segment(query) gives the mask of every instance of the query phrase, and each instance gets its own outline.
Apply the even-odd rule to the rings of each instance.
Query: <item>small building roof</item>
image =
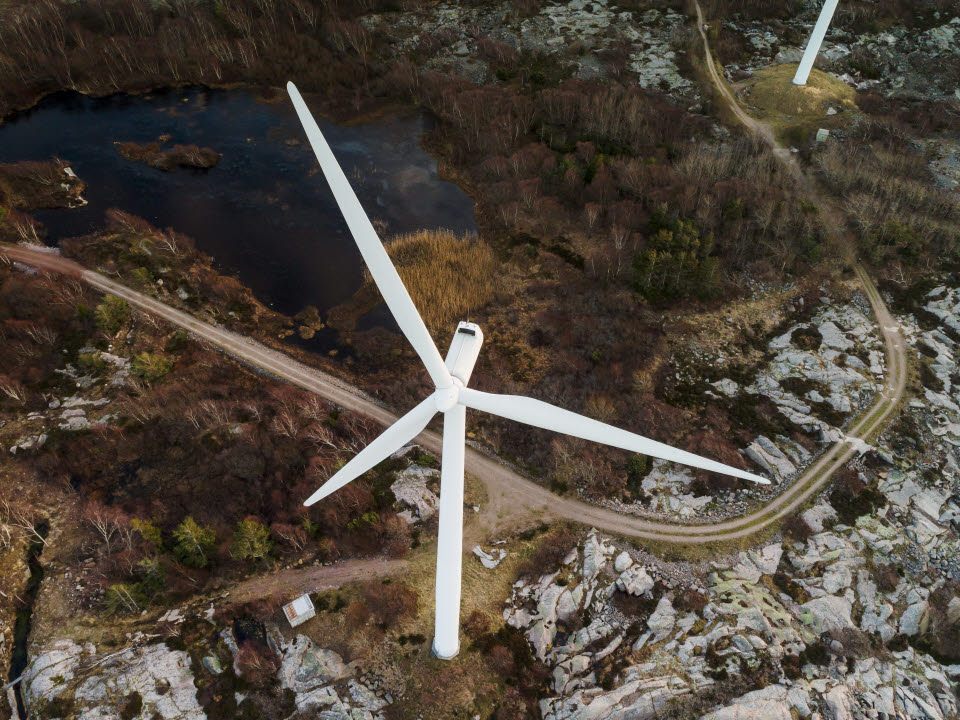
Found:
[[[291,625],[295,625],[302,621],[315,616],[315,608],[308,594],[304,594],[283,607],[284,613]]]

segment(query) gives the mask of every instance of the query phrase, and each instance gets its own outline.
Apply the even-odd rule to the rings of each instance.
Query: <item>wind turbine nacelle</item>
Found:
[[[461,321],[458,325],[445,360],[445,364],[451,375],[460,380],[463,385],[467,386],[473,369],[478,357],[483,341],[483,334],[478,325],[468,322]]]

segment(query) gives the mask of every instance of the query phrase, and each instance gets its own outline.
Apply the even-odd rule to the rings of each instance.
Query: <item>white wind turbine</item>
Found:
[[[438,412],[444,414],[436,580],[435,636],[432,650],[442,659],[454,658],[459,649],[465,437],[465,415],[467,407],[537,427],[767,485],[769,480],[527,397],[485,393],[466,387],[484,338],[478,325],[460,321],[445,361],[441,357],[429,333],[373,227],[296,87],[288,82],[287,89],[329,185],[374,280],[400,328],[421,359],[437,390],[416,406],[347,463],[305,502],[308,507],[360,476],[419,435]]]
[[[825,1],[811,35],[792,83],[802,86],[806,84],[833,16],[838,4],[839,0],[825,0]]]

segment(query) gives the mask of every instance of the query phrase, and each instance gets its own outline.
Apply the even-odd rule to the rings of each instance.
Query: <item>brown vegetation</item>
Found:
[[[783,526],[785,537],[792,542],[806,542],[814,533],[808,523],[799,515],[793,515],[784,520]]]
[[[105,229],[90,235],[62,239],[61,249],[64,256],[77,259],[83,265],[117,275],[127,284],[164,302],[243,333],[263,338],[274,338],[292,333],[292,320],[266,308],[254,297],[251,291],[234,278],[222,275],[214,269],[212,259],[196,249],[193,239],[170,228],[161,231],[140,218],[116,209],[107,210]],[[178,289],[187,293],[187,299],[181,299]]]
[[[130,161],[145,163],[151,167],[164,171],[172,171],[176,166],[203,169],[209,169],[215,167],[219,161],[221,155],[209,147],[201,148],[195,145],[176,145],[168,149],[163,149],[159,142],[153,142],[140,144],[133,142],[117,142],[116,147],[121,156]]]
[[[493,252],[489,246],[476,238],[468,236],[458,236],[446,230],[425,231],[394,237],[387,245],[387,250],[427,326],[433,332],[444,329],[481,308],[494,297],[500,279]]]
[[[805,202],[794,178],[764,145],[743,137],[716,141],[707,122],[660,95],[617,80],[570,80],[568,67],[470,30],[495,80],[479,86],[459,76],[421,69],[450,38],[424,36],[408,56],[398,57],[391,39],[356,22],[361,14],[397,9],[395,1],[347,2],[319,6],[295,0],[266,4],[245,0],[217,5],[180,4],[161,10],[146,3],[106,1],[65,6],[50,2],[5,7],[2,40],[16,51],[0,72],[15,78],[0,99],[0,109],[21,105],[50,90],[81,85],[92,93],[184,82],[277,84],[291,76],[305,91],[322,90],[327,109],[398,99],[428,108],[438,120],[427,142],[441,157],[441,169],[468,187],[476,199],[482,242],[437,232],[398,239],[391,251],[433,333],[443,342],[453,323],[467,315],[483,324],[488,342],[475,373],[475,385],[487,390],[521,390],[584,413],[599,409],[628,429],[740,464],[735,442],[757,415],[711,403],[695,433],[685,407],[665,391],[665,331],[654,306],[723,301],[742,292],[742,273],[773,282],[805,273],[835,250],[828,214]],[[65,243],[65,251],[91,263],[116,267],[167,301],[198,311],[212,295],[222,309],[215,318],[245,332],[289,333],[289,323],[266,312],[238,286],[212,273],[184,238],[114,216],[107,237]],[[910,179],[892,192],[866,186],[863,178],[845,176],[858,157],[847,156],[843,167],[826,155],[823,172],[856,205],[880,248],[924,243],[924,258],[952,247],[951,215],[911,183],[916,167],[893,168],[881,158],[878,170]],[[471,429],[500,452],[541,468],[554,468],[557,489],[579,487],[604,495],[628,493],[627,456],[573,443],[556,443],[546,434],[487,417]],[[381,328],[350,336],[366,387],[398,407],[422,396],[426,376],[404,340]],[[330,324],[351,333],[359,313],[376,305],[377,295],[368,284],[351,308],[331,313]],[[195,291],[185,303],[157,284],[163,264],[173,261]],[[886,208],[922,200],[923,212],[891,226]],[[710,14],[754,11],[735,2],[715,6]],[[148,238],[150,255],[137,249],[142,237]],[[35,39],[39,26],[59,29]],[[89,42],[96,33],[111,41]]]
[[[524,559],[517,567],[517,572],[519,576],[537,577],[542,574],[549,573],[559,568],[564,558],[576,544],[576,534],[568,525],[557,525],[536,539],[536,543],[529,556]]]
[[[276,681],[276,674],[280,667],[280,659],[267,644],[256,640],[247,640],[240,647],[236,662],[242,678],[256,687],[262,687],[270,685]]]
[[[477,385],[496,391],[517,387],[577,411],[605,402],[621,425],[668,442],[687,445],[688,421],[661,397],[632,392],[634,375],[656,362],[662,329],[642,298],[657,303],[713,301],[741,292],[734,278],[743,271],[775,278],[802,270],[825,254],[826,232],[820,218],[796,199],[794,181],[765,147],[746,139],[716,142],[709,124],[660,95],[617,80],[587,82],[569,79],[569,68],[530,52],[512,50],[478,30],[472,32],[497,81],[479,87],[461,77],[420,69],[448,39],[424,37],[409,59],[396,55],[390,39],[357,23],[360,14],[396,8],[396,1],[347,2],[317,6],[295,0],[267,4],[244,0],[219,5],[181,4],[160,11],[147,2],[104,2],[67,6],[46,2],[5,8],[2,40],[15,51],[4,73],[16,77],[0,100],[0,109],[28,103],[41,92],[78,85],[93,93],[189,81],[215,85],[238,81],[272,86],[292,77],[305,91],[322,90],[328,108],[387,99],[418,103],[439,120],[427,141],[441,156],[442,168],[468,186],[476,198],[482,243],[437,234],[407,238],[396,244],[398,264],[430,326],[441,339],[466,314],[482,323],[489,341],[475,374]],[[399,407],[420,396],[425,376],[403,340],[380,328],[351,337],[366,386]],[[541,433],[491,419],[476,429],[496,449],[540,467],[563,466]],[[602,493],[623,492],[627,455],[583,453],[573,448],[588,477],[578,469],[562,482]],[[148,285],[159,279],[159,268],[128,239],[124,228],[120,256],[95,241],[86,252],[75,243],[64,250],[96,264],[114,261]],[[237,330],[255,329],[264,318],[238,289],[220,277],[209,289],[241,318]],[[701,441],[733,457],[726,420],[720,418],[703,429]],[[180,240],[174,232],[154,233],[150,239],[170,261],[163,244]],[[349,331],[351,318],[331,312],[330,323]],[[453,245],[458,250],[453,267],[436,260]],[[377,296],[368,287],[359,304],[371,307]],[[179,305],[166,285],[155,293]],[[59,30],[35,39],[37,25]],[[500,287],[507,302],[489,303]],[[432,273],[452,279],[438,288]],[[684,259],[695,246],[696,263]],[[89,41],[98,32],[111,41]]]
[[[365,603],[377,624],[383,627],[393,627],[397,622],[415,615],[418,607],[418,597],[416,592],[410,588],[398,582],[383,581],[370,583],[364,586],[363,593]]]
[[[25,212],[38,209],[69,207],[78,202],[82,192],[87,186],[79,179],[64,172],[69,164],[59,158],[48,161],[27,161],[10,164],[0,164],[0,241],[36,243],[46,235],[43,226]]]
[[[837,473],[830,496],[830,501],[837,512],[840,522],[851,526],[855,525],[857,518],[870,513],[876,508],[882,506],[886,500],[876,487],[866,485],[856,471],[845,468]]]
[[[0,443],[6,448],[39,431],[44,421],[27,418],[27,413],[53,414],[48,403],[82,392],[107,399],[114,418],[85,430],[62,431],[54,414],[42,447],[3,456],[0,478],[26,478],[78,516],[76,561],[93,560],[97,579],[85,588],[83,598],[113,612],[139,612],[162,595],[192,595],[211,576],[244,572],[254,560],[267,563],[287,557],[333,557],[383,549],[401,555],[411,544],[406,524],[393,514],[388,473],[354,483],[329,502],[308,511],[300,504],[318,483],[368,440],[372,431],[362,419],[338,410],[316,397],[244,372],[218,354],[136,312],[116,315],[120,331],[108,333],[99,324],[106,315],[93,310],[107,302],[76,281],[19,272],[0,264],[0,376],[6,389],[0,397]],[[122,388],[112,388],[107,382],[114,367],[102,359],[112,341],[113,352],[129,358],[148,351],[169,362],[169,371],[148,385],[131,375]],[[382,596],[376,612],[386,621],[409,611],[410,598],[398,585]],[[68,362],[93,381],[87,390],[79,391],[74,378],[62,371]],[[32,519],[35,507],[8,506],[11,516]],[[240,531],[247,532],[244,554],[235,552]],[[3,485],[3,498],[18,496]],[[193,555],[184,548],[186,540],[193,541]],[[199,547],[203,562],[191,560]]]
[[[385,243],[387,251],[429,330],[435,335],[450,333],[458,321],[468,317],[492,300],[503,281],[491,246],[471,235],[459,236],[446,229],[420,231],[391,238]],[[382,300],[367,270],[364,287],[359,290],[353,301],[331,313],[329,320],[340,331],[349,333],[354,330],[357,320]]]
[[[333,93],[360,86],[368,79],[377,40],[355,19],[358,13],[379,9],[388,2],[342,2],[317,5],[301,0],[264,3],[245,0],[219,4],[177,3],[157,7],[146,0],[108,0],[70,4],[44,1],[7,3],[0,7],[0,44],[5,50],[0,69],[0,118],[16,108],[28,106],[43,94],[63,89],[80,89],[92,95],[178,84],[219,85],[237,81],[278,86],[292,76],[305,88]]]
[[[910,638],[910,643],[919,650],[928,653],[942,664],[952,664],[960,660],[960,624],[954,612],[950,610],[951,602],[955,605],[960,594],[960,584],[955,580],[932,592],[929,599],[928,614],[920,635]]]
[[[830,152],[820,153],[817,157],[819,171],[831,190],[843,197],[845,209],[855,223],[862,253],[876,264],[890,268],[933,267],[943,256],[954,257],[960,248],[960,205],[951,193],[935,187],[925,157],[910,150],[910,141],[903,128],[887,122],[866,121],[848,141],[834,143]]]

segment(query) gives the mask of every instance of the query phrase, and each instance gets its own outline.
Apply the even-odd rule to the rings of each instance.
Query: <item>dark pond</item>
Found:
[[[107,209],[116,207],[142,217],[161,228],[171,227],[194,238],[198,248],[213,256],[220,270],[241,279],[265,304],[291,315],[310,303],[325,311],[349,298],[361,284],[363,263],[320,172],[290,102],[262,103],[252,91],[189,88],[138,96],[120,95],[95,100],[72,92],[53,95],[0,127],[0,161],[39,160],[57,156],[69,161],[77,175],[90,185],[84,195],[89,204],[83,208],[41,211],[34,215],[48,227],[50,243],[100,227]],[[419,138],[428,127],[429,119],[418,113],[345,127],[320,120],[321,127],[370,217],[387,223],[386,235],[433,227],[446,227],[458,232],[476,232],[472,199],[455,185],[438,180],[435,160],[419,147]],[[113,146],[114,141],[151,142],[168,133],[174,143],[208,146],[223,154],[217,168],[207,171],[180,168],[168,173],[122,159]]]

